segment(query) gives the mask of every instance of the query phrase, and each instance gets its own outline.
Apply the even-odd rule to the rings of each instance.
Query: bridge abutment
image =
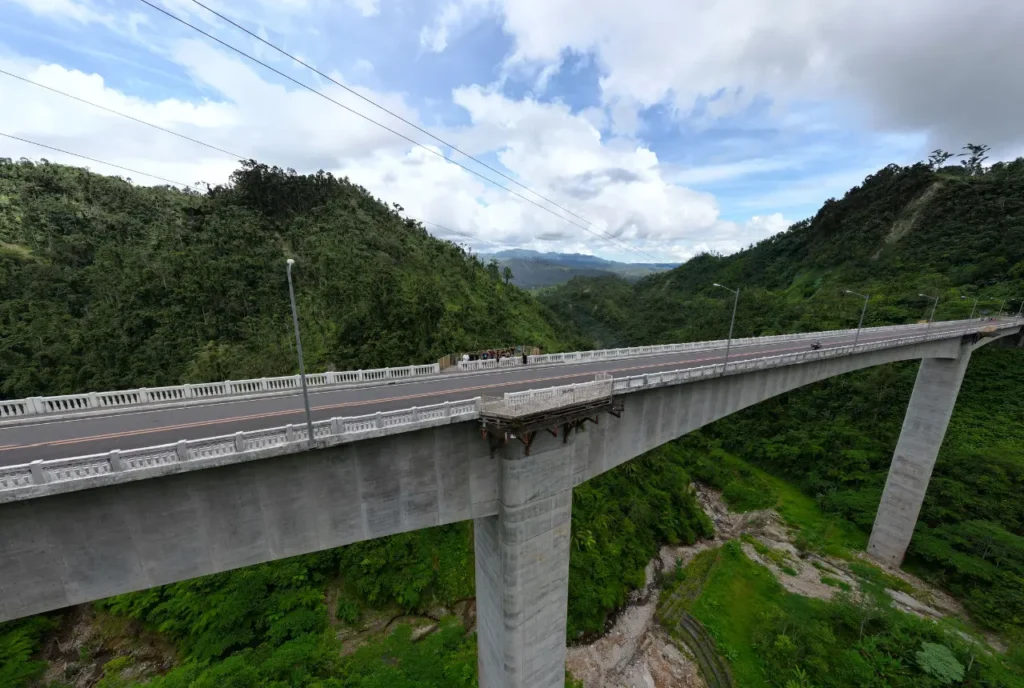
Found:
[[[869,541],[868,554],[886,565],[897,566],[901,564],[912,537],[937,456],[944,438],[971,355],[971,345],[962,343],[958,357],[952,359],[924,358],[921,363]]]
[[[534,440],[528,457],[515,439],[494,455],[501,464],[497,515],[474,519],[479,684],[483,688],[561,688],[564,684],[573,462],[572,445],[541,431]]]

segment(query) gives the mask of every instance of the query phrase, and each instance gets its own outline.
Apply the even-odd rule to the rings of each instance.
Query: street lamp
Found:
[[[292,278],[292,266],[296,263],[294,259],[289,258],[287,261],[287,276],[293,323],[294,326],[301,382],[304,402],[309,446],[313,446],[314,436],[308,394],[307,384],[304,369],[304,365],[297,311]]]
[[[934,318],[935,311],[937,307],[937,303],[939,302],[939,297],[932,297],[924,293],[920,293],[919,296],[925,298],[933,300],[933,307],[928,322],[926,329],[926,333],[929,330]]]
[[[1002,317],[1003,309],[1006,303],[1007,299],[1004,298],[1001,302],[997,315],[998,317]]]
[[[854,348],[856,347],[859,340],[859,335],[860,335],[868,303],[869,297],[868,295],[858,293],[848,289],[844,291],[847,294],[858,296],[864,299],[862,310],[855,338]]]
[[[727,367],[731,345],[731,340],[733,333],[735,319],[738,302],[739,293],[739,289],[734,290],[716,282],[712,286],[722,288],[734,294],[734,303],[727,342],[727,347],[723,369],[723,375],[725,374]]]

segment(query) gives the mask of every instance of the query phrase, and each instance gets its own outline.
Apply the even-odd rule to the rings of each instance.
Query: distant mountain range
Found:
[[[638,280],[646,275],[671,269],[679,265],[672,263],[626,263],[606,260],[592,255],[543,252],[524,249],[510,249],[491,254],[479,254],[482,260],[487,263],[493,258],[503,267],[508,266],[512,271],[514,276],[512,282],[523,288],[529,288],[558,285],[564,283],[577,276],[597,277],[611,275],[615,275],[631,281]]]

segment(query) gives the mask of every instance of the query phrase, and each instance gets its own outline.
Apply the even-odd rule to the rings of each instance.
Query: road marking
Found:
[[[150,434],[162,432],[291,415],[304,414],[303,408],[283,410],[165,426],[133,430],[29,444],[13,444],[0,446],[0,453],[49,446],[59,446]],[[426,397],[461,393],[514,385],[529,384],[602,373],[618,373],[666,366],[672,363],[661,362],[652,364],[611,369],[592,373],[575,372],[561,375],[475,386],[367,400],[342,402],[312,407],[312,411],[319,411],[409,400]],[[747,353],[742,356],[772,354],[803,350],[810,346],[782,348]],[[676,370],[697,367],[692,364],[724,359],[724,352],[718,356],[680,361],[685,367]],[[823,346],[823,350],[843,346],[840,341],[832,345]],[[880,340],[873,338],[861,340],[866,343]],[[512,371],[524,369],[513,367]]]

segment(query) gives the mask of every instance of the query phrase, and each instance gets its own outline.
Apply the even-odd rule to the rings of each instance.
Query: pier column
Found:
[[[912,537],[934,465],[946,431],[971,354],[971,345],[962,345],[958,357],[954,359],[927,358],[922,360],[869,541],[868,554],[886,565],[897,566],[901,564]]]
[[[482,688],[561,688],[564,684],[572,487],[572,444],[542,432],[537,434],[528,457],[517,441],[496,452],[494,461],[501,461],[498,515],[474,519],[479,683]]]

